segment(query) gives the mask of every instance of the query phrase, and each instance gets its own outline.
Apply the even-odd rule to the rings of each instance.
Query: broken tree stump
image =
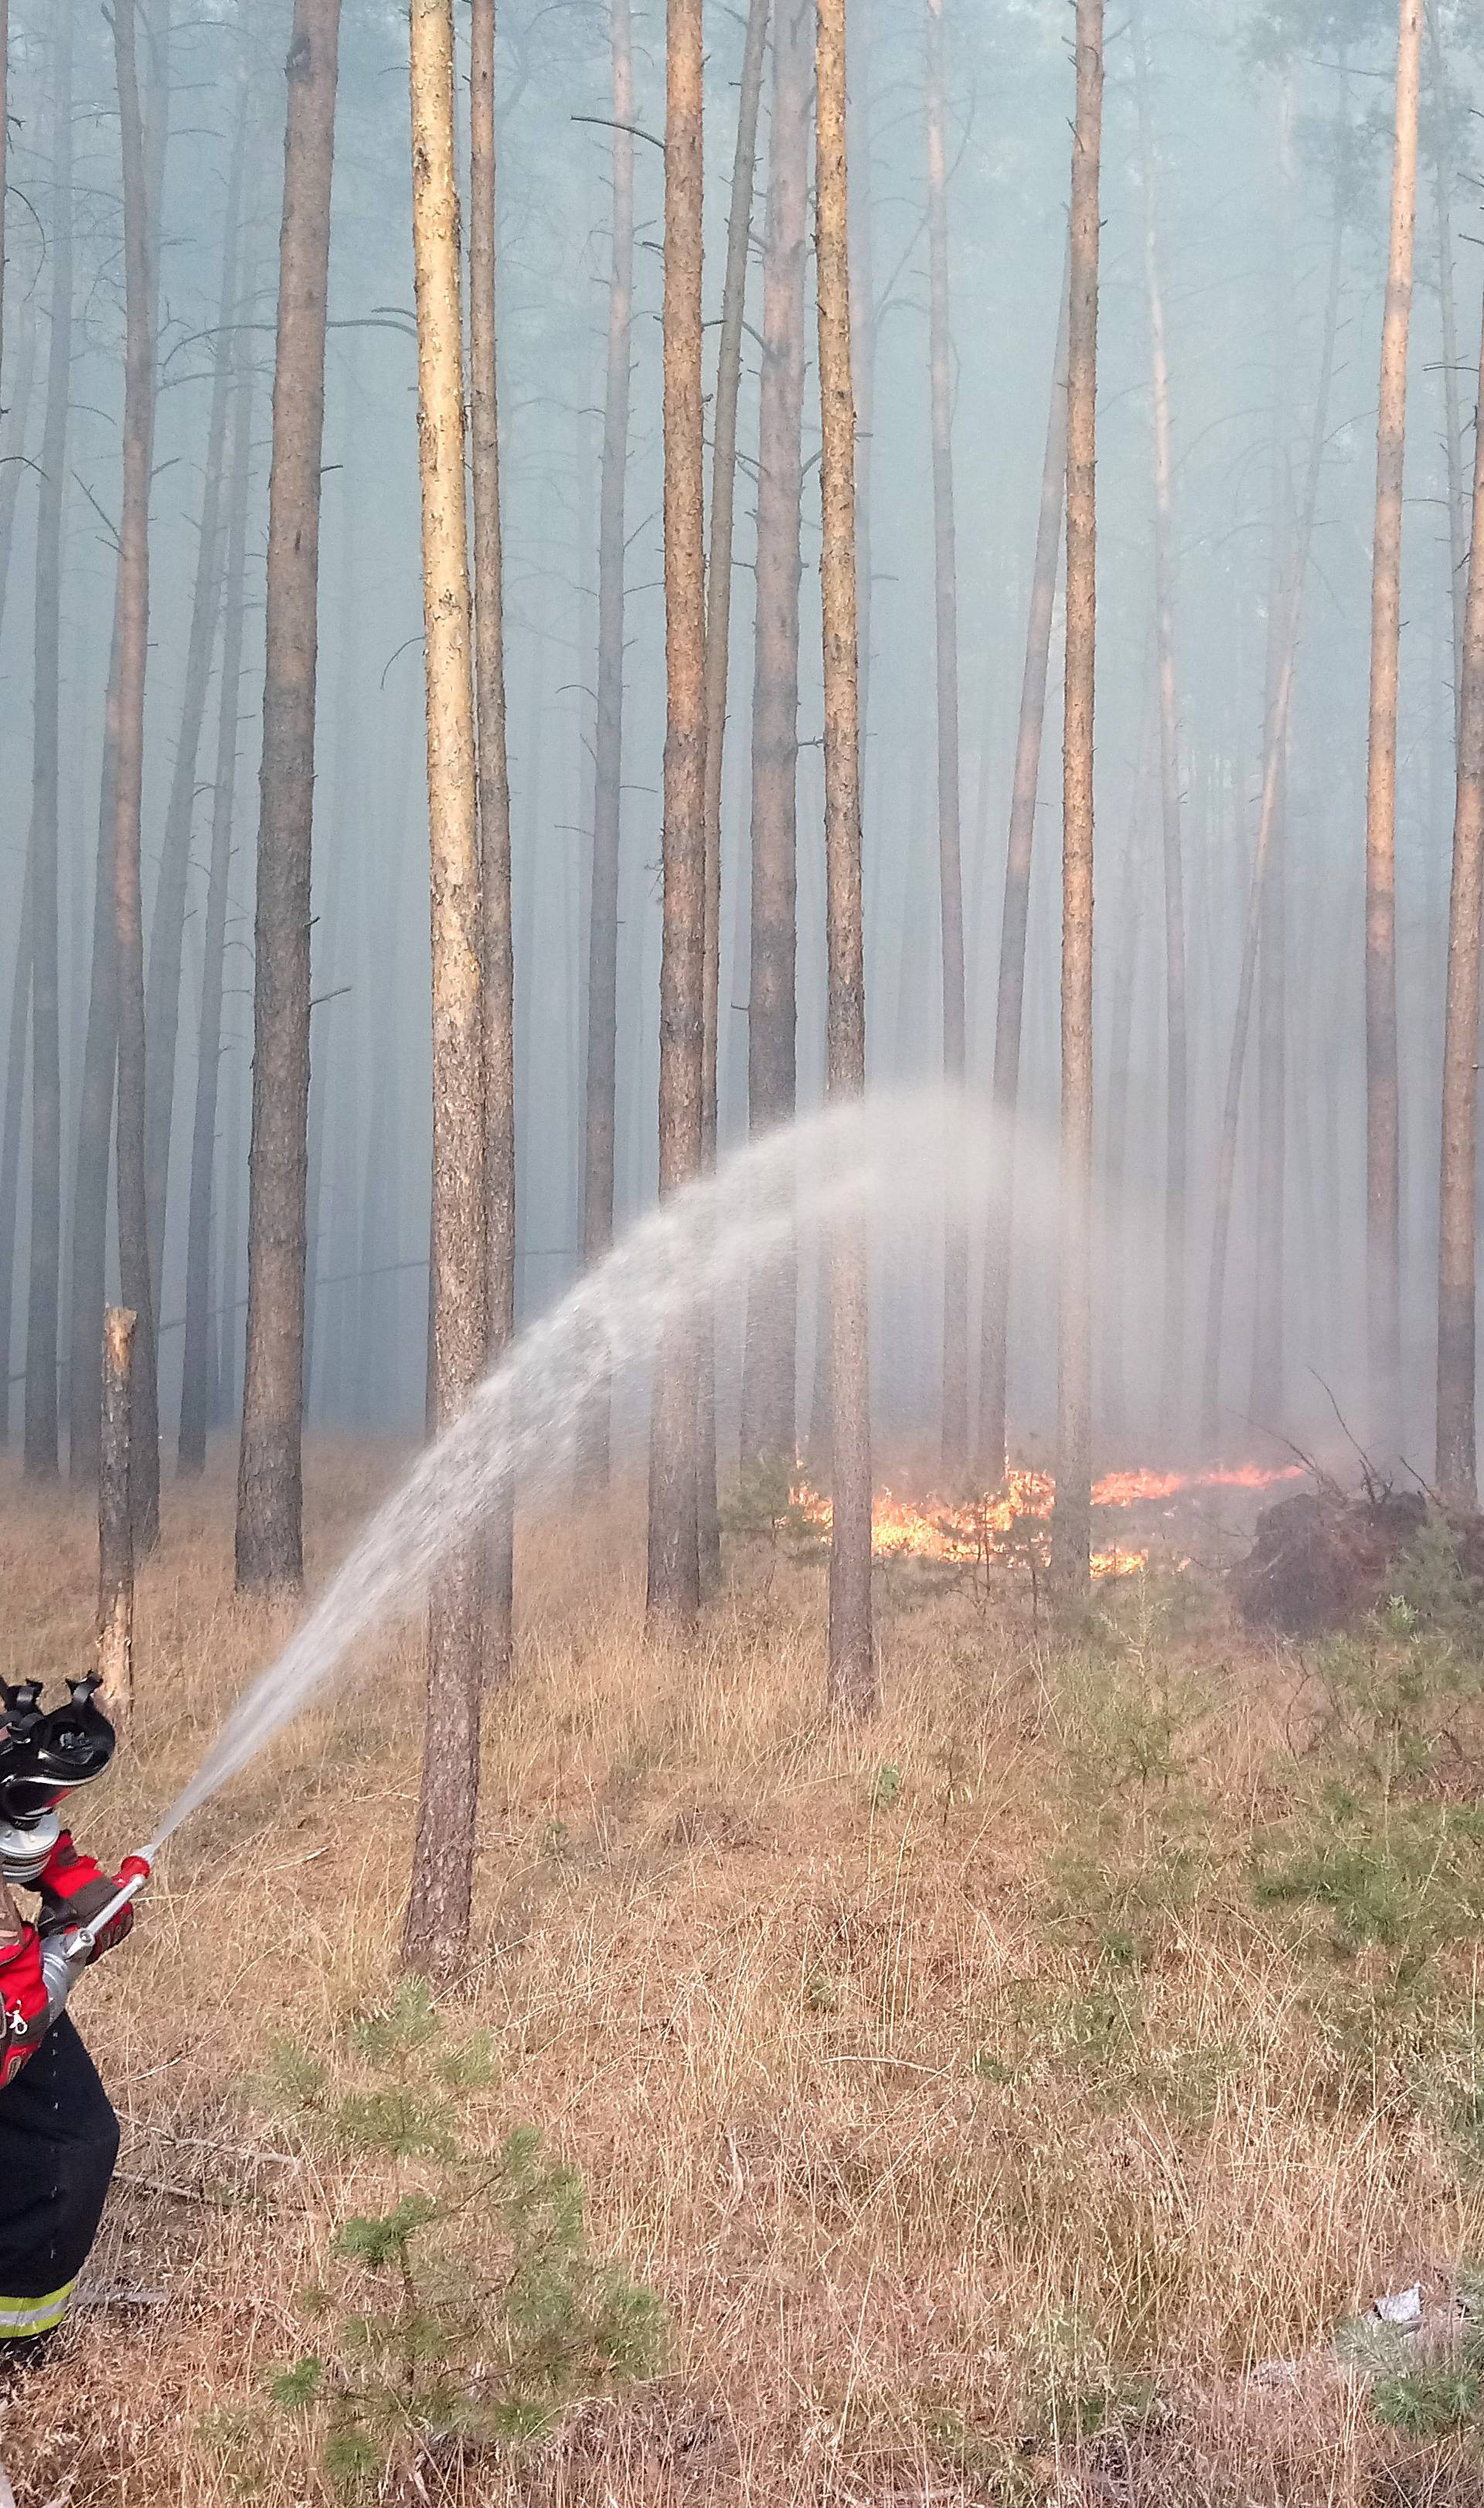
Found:
[[[132,1658],[134,1558],[130,1491],[131,1368],[135,1313],[127,1309],[110,1308],[105,1312],[103,1340],[99,1507],[99,1595],[97,1628],[97,1663],[104,1706],[113,1718],[127,1720],[133,1707],[133,1662]]]

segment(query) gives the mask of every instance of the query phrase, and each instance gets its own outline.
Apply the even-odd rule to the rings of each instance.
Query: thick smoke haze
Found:
[[[1395,9],[1147,1],[1109,28],[1104,130],[1099,502],[1097,1154],[1107,1196],[1101,1217],[1097,1447],[1102,1457],[1183,1451],[1199,1442],[1213,1196],[1265,756],[1329,325],[1331,375],[1276,839],[1273,901],[1242,1094],[1216,1441],[1229,1454],[1324,1438],[1364,1396],[1365,1134],[1362,933],[1377,375],[1386,270]],[[423,1416],[428,1313],[429,953],[406,13],[374,0],[345,12],[337,130],[319,612],[309,1208],[312,1235],[308,1414],[315,1428],[408,1432]],[[499,351],[514,849],[521,1314],[546,1309],[580,1269],[588,891],[595,803],[597,513],[614,142],[607,15],[594,0],[507,0],[499,30]],[[252,1012],[252,930],[271,371],[288,10],[203,0],[172,32],[158,331],[144,814],[146,944],[187,684],[189,632],[216,361],[244,337],[254,377],[236,791],[212,1230],[216,1417],[227,1427],[240,1393]],[[1070,15],[1061,0],[946,0],[945,79],[968,1071],[972,1093],[992,1073],[1008,815],[1067,233]],[[119,499],[124,256],[113,43],[93,10],[75,11],[70,197],[58,191],[52,134],[60,0],[16,0],[2,398],[0,735],[9,761],[0,893],[0,1012],[8,1009],[22,929],[34,713],[32,586],[57,236],[70,224],[74,264],[69,437],[62,506],[59,917],[64,1265],[90,950]],[[873,1084],[933,1079],[943,1066],[923,13],[897,0],[851,0],[856,340],[863,559],[868,1056]],[[1460,482],[1471,476],[1478,255],[1473,11],[1437,0],[1438,56],[1426,53],[1404,533],[1397,892],[1407,1453],[1430,1457],[1435,1327],[1438,1096],[1453,810]],[[665,23],[653,7],[633,17],[636,264],[629,470],[616,1147],[618,1224],[656,1194],[661,780],[665,728],[660,367]],[[1162,301],[1172,427],[1172,607],[1189,1009],[1189,1229],[1184,1396],[1167,1418],[1165,902],[1156,671],[1155,409],[1151,385],[1151,260]],[[772,77],[764,79],[740,438],[729,734],[724,784],[718,1129],[735,1146],[747,1132],[748,828],[761,258]],[[799,719],[798,1074],[801,1106],[817,1103],[825,1075],[817,390],[811,323],[806,399]],[[213,790],[216,663],[197,771],[163,1278],[160,1285],[162,1426],[172,1441],[179,1397],[191,1135]],[[943,1236],[926,1224],[882,1263],[876,1285],[877,1402],[885,1439],[932,1448],[939,1410]],[[1049,1141],[1058,1120],[1061,591],[1035,829],[1021,1110]],[[1055,1267],[1029,1213],[1012,1279],[1011,1443],[1040,1451],[1054,1417]],[[743,25],[708,12],[706,310],[711,356],[718,312]],[[12,1378],[24,1368],[30,1120],[17,1109]],[[1260,1248],[1279,1242],[1283,1364],[1253,1380]],[[247,113],[235,302],[221,302],[235,115]],[[801,1426],[809,1428],[816,1249],[805,1235],[801,1299]],[[971,1374],[977,1379],[983,1226],[971,1241]],[[741,1346],[742,1302],[722,1319],[724,1384]],[[1147,48],[1142,147],[1135,41]]]

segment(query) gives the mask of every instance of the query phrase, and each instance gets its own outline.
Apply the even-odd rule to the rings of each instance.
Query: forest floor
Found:
[[[436,2010],[397,1984],[397,1945],[419,1768],[417,1632],[387,1640],[350,1689],[306,1717],[172,1843],[130,1943],[85,1982],[74,2005],[124,2120],[121,2172],[83,2307],[49,2362],[0,2406],[0,2449],[22,2508],[328,2502],[327,2429],[353,2470],[352,2388],[395,2461],[351,2495],[450,2508],[523,2501],[614,2508],[974,2501],[1463,2508],[1484,2504],[1480,2344],[1465,2307],[1484,2260],[1484,1826],[1473,1792],[1484,1641],[1432,1561],[1413,1597],[1354,1640],[1267,1649],[1236,1631],[1216,1578],[1138,1576],[1102,1590],[1085,1635],[1052,1646],[1018,1596],[892,1571],[883,1580],[885,1715],[870,1730],[837,1731],[822,1716],[823,1573],[760,1540],[740,1543],[726,1595],[689,1655],[643,1643],[638,1516],[620,1509],[524,1534],[519,1678],[489,1713],[473,1975]],[[140,1582],[138,1723],[126,1760],[78,1828],[111,1855],[143,1837],[287,1621],[232,1598],[230,1456],[199,1490],[167,1494],[167,1537]],[[397,2414],[445,2382],[447,2425],[515,2359],[581,2362],[603,2305],[643,2335],[643,2306],[583,2269],[546,2158],[581,2171],[590,2246],[664,2305],[664,2365],[566,2413],[531,2443],[400,2446]],[[5,1669],[59,1676],[86,1660],[96,1568],[89,1510],[5,1486],[1,1518]],[[310,1477],[317,1571],[340,1551],[389,1463],[319,1452]],[[398,2214],[385,2275],[333,2251],[339,2231],[422,2194],[443,2212],[419,2230]],[[1366,2311],[1417,2284],[1423,2330],[1391,2333]],[[505,2137],[539,2128],[542,2158]]]

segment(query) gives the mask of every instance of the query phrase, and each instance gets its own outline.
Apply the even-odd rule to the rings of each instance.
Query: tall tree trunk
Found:
[[[873,133],[873,67],[877,35],[876,0],[856,0],[848,135],[851,168],[851,296],[852,385],[855,406],[857,671],[858,745],[863,809],[868,805],[870,699],[872,675],[874,417],[880,309],[876,306]],[[831,1274],[827,1247],[821,1242],[816,1266],[814,1363],[807,1444],[815,1477],[828,1473],[831,1443]],[[869,923],[875,899],[862,912]]]
[[[145,1040],[140,865],[145,688],[149,608],[149,509],[155,401],[152,259],[155,251],[135,55],[135,0],[120,0],[114,21],[123,152],[127,323],[122,500],[119,536],[120,662],[112,735],[115,770],[113,861],[118,1028],[116,1171],[121,1298],[135,1314],[131,1406],[133,1448],[129,1494],[137,1544],[146,1553],[158,1538],[160,1496],[156,1321],[150,1270],[145,1185]]]
[[[494,70],[495,0],[474,0],[471,42],[470,319],[475,634],[482,901],[487,1185],[489,1201],[488,1355],[497,1359],[515,1332],[517,1219],[510,798],[504,654],[502,521],[498,431],[496,294],[497,267],[495,81]],[[508,1679],[512,1657],[514,1491],[502,1489],[491,1528],[489,1584],[486,1627],[486,1664],[490,1679]]]
[[[874,167],[872,158],[872,109],[877,0],[855,0],[858,31],[854,34],[852,133],[847,132],[851,154],[851,321],[852,387],[856,409],[857,671],[859,732],[862,778],[867,770],[871,677],[873,595],[872,549],[875,392],[879,317],[875,297]],[[821,1300],[820,1321],[827,1326],[827,1308]]]
[[[118,979],[114,872],[117,807],[116,725],[126,641],[127,570],[117,570],[105,714],[89,998],[75,1152],[68,1368],[69,1479],[73,1488],[91,1488],[99,1470],[101,1375],[98,1360],[104,1309],[108,1203],[118,1051]],[[168,129],[171,0],[155,0],[145,22],[152,64],[144,100],[142,151],[148,232],[159,236]],[[149,336],[157,332],[159,254],[149,254]],[[149,376],[152,395],[156,381],[153,358]]]
[[[146,998],[146,1176],[151,1277],[162,1282],[175,1082],[182,955],[199,744],[223,585],[222,481],[233,353],[229,329],[236,305],[250,92],[245,67],[239,76],[225,208],[219,323],[214,340],[215,364],[206,435],[205,463],[180,727],[163,832],[151,921]]]
[[[30,867],[27,859],[16,937],[6,1059],[3,1113],[0,1117],[0,1422],[4,1443],[9,1444],[11,1423],[11,1362],[15,1300],[15,1272],[18,1230],[19,1163],[25,1076],[30,1020],[31,949],[30,942]]]
[[[1424,0],[1399,0],[1390,257],[1383,335],[1372,605],[1366,836],[1365,990],[1367,1147],[1367,1297],[1371,1434],[1375,1457],[1384,1467],[1395,1464],[1402,1445],[1399,1107],[1395,943],[1395,829],[1402,519],[1408,352],[1414,264],[1420,61]]]
[[[1119,876],[1119,939],[1114,952],[1108,1030],[1104,1157],[1101,1186],[1104,1225],[1111,1276],[1099,1330],[1100,1378],[1098,1386],[1104,1436],[1114,1457],[1125,1452],[1129,1428],[1125,1328],[1131,1271],[1137,1282],[1139,1270],[1128,1263],[1131,1240],[1127,1197],[1129,1116],[1133,1075],[1135,1015],[1143,930],[1140,876],[1144,795],[1151,751],[1154,708],[1149,704],[1140,735],[1129,819]]]
[[[703,1160],[707,1172],[714,1168],[717,1145],[717,1079],[719,1039],[722,793],[728,698],[738,423],[748,251],[755,182],[756,142],[771,0],[750,0],[743,50],[731,197],[713,426],[712,484],[706,592],[706,910],[703,1065]],[[714,1322],[703,1320],[698,1357],[700,1384],[698,1522],[703,1594],[708,1598],[720,1585],[721,1548],[717,1479]]]
[[[599,503],[597,683],[595,733],[594,837],[590,905],[583,1182],[583,1256],[588,1269],[601,1260],[613,1240],[616,1152],[617,997],[625,658],[626,510],[631,401],[634,223],[633,93],[630,0],[610,0],[614,133],[612,147],[612,257],[608,306],[605,405]],[[610,1398],[606,1383],[593,1394],[582,1428],[582,1477],[590,1488],[605,1487],[609,1470]]]
[[[8,172],[9,40],[9,0],[0,0],[0,374],[3,374],[4,315],[4,275],[6,239],[5,195]]]
[[[1448,501],[1450,594],[1456,719],[1461,714],[1466,617],[1469,517],[1463,450],[1462,401],[1458,378],[1458,325],[1453,245],[1453,167],[1447,140],[1448,81],[1437,9],[1425,2],[1436,115],[1434,184],[1442,365],[1445,457]]]
[[[212,1412],[211,1254],[218,1099],[220,1091],[225,957],[235,817],[245,594],[246,531],[251,484],[251,435],[254,367],[240,332],[235,332],[230,352],[233,374],[228,531],[216,750],[188,1211],[184,1337],[178,1463],[183,1474],[202,1471]]]
[[[1159,261],[1154,156],[1147,51],[1141,12],[1136,6],[1133,28],[1143,204],[1145,277],[1149,313],[1153,415],[1155,591],[1165,905],[1167,1066],[1162,1423],[1167,1446],[1180,1439],[1184,1426],[1187,1323],[1188,1066],[1185,925],[1178,704],[1175,622],[1174,466],[1164,293]]]
[[[1287,860],[1288,746],[1285,727],[1262,893],[1258,947],[1258,1042],[1256,1214],[1250,1418],[1277,1435],[1285,1427],[1286,1380],[1285,1316],[1287,1228]],[[1285,314],[1293,293],[1288,239],[1295,223],[1291,83],[1286,83],[1279,101],[1278,258],[1274,276],[1280,312],[1273,417],[1275,473],[1264,725],[1266,745],[1282,662],[1282,625],[1288,607],[1288,585],[1294,557],[1289,381],[1292,362],[1292,333]]]
[[[99,831],[95,865],[90,986],[75,1147],[68,1383],[68,1479],[75,1490],[95,1485],[99,1466],[101,1375],[98,1361],[104,1306],[108,1201],[117,1050],[117,981],[112,879],[115,763],[114,734],[122,646],[121,582],[116,590],[100,778]]]
[[[856,576],[855,415],[852,375],[847,110],[847,0],[817,0],[815,65],[816,156],[815,227],[821,426],[821,556],[827,957],[827,1089],[834,1103],[857,1097],[866,1086]],[[880,1703],[872,1625],[872,1475],[868,1262],[864,1229],[848,1219],[836,1225],[830,1242],[833,1523],[829,1581],[828,1694],[837,1714],[872,1715]]]
[[[1292,551],[1279,667],[1269,711],[1262,793],[1251,868],[1231,1049],[1227,1067],[1214,1186],[1202,1385],[1202,1446],[1207,1455],[1215,1455],[1220,1445],[1220,1387],[1226,1277],[1243,1087],[1262,929],[1266,882],[1282,802],[1299,639],[1327,438],[1343,277],[1345,173],[1343,166],[1337,175],[1321,356],[1305,481]]]
[[[664,313],[665,565],[668,707],[663,830],[664,888],[659,1101],[659,1182],[663,1197],[699,1173],[702,1156],[705,911],[705,599],[703,377],[703,0],[667,0],[667,108]],[[648,1563],[649,1618],[685,1627],[699,1610],[696,1325],[685,1316],[672,1323],[657,1359],[651,1429]]]
[[[340,0],[296,0],[290,48],[268,547],[266,646],[255,942],[253,1099],[249,1185],[247,1334],[236,1525],[236,1575],[239,1588],[298,1587],[303,1577],[302,1435],[310,975],[310,874],[317,639],[317,587],[329,240]]]
[[[1482,344],[1472,505],[1472,537],[1467,575],[1463,654],[1459,765],[1450,910],[1442,1112],[1438,1291],[1436,1487],[1447,1503],[1472,1510],[1477,1504],[1476,1433],[1476,1190],[1481,931],[1484,920],[1484,348]]]
[[[944,0],[926,0],[925,105],[928,177],[929,349],[934,533],[937,736],[938,837],[944,1077],[951,1088],[962,1088],[966,1067],[965,983],[960,823],[959,618],[952,430],[954,399],[945,133]],[[947,1199],[943,1328],[942,1445],[945,1467],[958,1472],[966,1461],[968,1442],[968,1250],[965,1213],[951,1178]]]
[[[1009,1292],[1013,1234],[1016,1133],[1033,843],[1068,462],[1068,331],[1070,275],[1069,257],[1064,275],[1037,527],[1007,848],[999,960],[993,1089],[995,1177],[989,1208],[985,1276],[979,1450],[986,1473],[996,1481],[1006,1467]]]
[[[1085,1597],[1089,1583],[1092,1453],[1092,1338],[1094,716],[1096,648],[1096,430],[1104,0],[1076,0],[1076,109],[1072,165],[1068,369],[1068,460],[1067,504],[1067,635],[1063,844],[1061,1252],[1059,1306],[1057,1492],[1052,1531],[1054,1583],[1061,1600],[1073,1605]]]
[[[31,401],[36,358],[37,321],[33,301],[23,298],[19,324],[18,362],[13,366],[12,399],[5,409],[4,446],[6,459],[0,472],[0,624],[4,617],[10,580],[15,540],[15,520],[20,483],[30,473],[24,456],[27,419]]]
[[[811,0],[778,0],[774,39],[773,119],[764,275],[757,516],[755,657],[752,729],[751,946],[748,1033],[749,1124],[754,1134],[792,1120],[796,1106],[797,946],[797,797],[802,458],[808,226]],[[745,1461],[792,1464],[796,1444],[797,1253],[792,1241],[757,1267],[748,1287],[742,1404],[742,1448]]]
[[[473,633],[467,539],[459,208],[454,128],[453,0],[411,0],[413,225],[418,344],[418,430],[423,559],[432,945],[433,1086],[433,1370],[438,1427],[457,1418],[484,1372],[489,1349],[489,1260],[478,794],[473,694]],[[476,1542],[440,1575],[431,1605],[423,1766],[411,1892],[402,1940],[405,1964],[426,1973],[447,1974],[467,1950],[476,1837],[483,1665],[482,1608],[485,1567]],[[492,138],[488,90],[476,97],[476,119]],[[486,192],[480,244],[492,244]]]
[[[70,399],[73,310],[72,88],[73,0],[58,0],[53,89],[52,152],[55,213],[51,240],[51,325],[35,557],[35,656],[33,793],[27,871],[32,1041],[31,1216],[23,1452],[26,1477],[49,1482],[59,1466],[57,1387],[61,1128],[58,971],[58,840],[60,611],[63,509]]]

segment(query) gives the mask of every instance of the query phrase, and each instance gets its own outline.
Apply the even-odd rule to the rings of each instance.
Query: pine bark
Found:
[[[717,1145],[722,857],[722,793],[729,685],[738,424],[747,271],[762,80],[772,0],[750,0],[742,65],[713,421],[712,478],[706,586],[705,839],[706,843],[703,1076],[703,1163],[709,1173],[715,1166]],[[698,1532],[703,1595],[708,1598],[720,1586],[721,1535],[717,1477],[714,1320],[703,1318],[700,1335]]]
[[[73,317],[72,69],[74,14],[72,0],[59,0],[55,36],[51,140],[55,214],[50,239],[51,318],[35,551],[34,721],[32,804],[27,867],[27,916],[31,1015],[31,1209],[23,1444],[24,1473],[29,1480],[54,1481],[58,1468],[58,1301],[60,1267],[61,1117],[58,967],[58,822],[60,719],[62,522],[69,424]]]
[[[488,1357],[496,1360],[514,1335],[516,1315],[516,1162],[511,835],[504,649],[502,522],[498,420],[496,294],[497,271],[495,74],[495,0],[473,0],[471,47],[470,313],[471,438],[479,826],[481,858],[488,1236]],[[499,1494],[491,1524],[485,1639],[487,1676],[497,1682],[509,1678],[512,1665],[514,1491],[506,1486]]]
[[[934,586],[937,728],[938,847],[944,1076],[950,1088],[961,1088],[967,1067],[961,840],[959,633],[953,439],[954,391],[945,128],[944,0],[926,0],[925,107],[928,173],[929,354],[934,534]],[[966,1219],[952,1179],[948,1182],[944,1272],[942,1439],[944,1466],[955,1473],[966,1463],[968,1443],[968,1250]]]
[[[454,128],[453,0],[411,0],[413,229],[418,347],[418,430],[423,561],[432,958],[433,1084],[433,1388],[438,1429],[456,1419],[484,1372],[489,1346],[487,1158],[478,794],[473,688],[473,628],[467,537],[459,204]],[[440,1574],[431,1603],[422,1780],[403,1951],[405,1965],[426,1974],[448,1974],[467,1950],[476,1839],[483,1661],[484,1561],[477,1542],[463,1549]]]
[[[852,378],[847,94],[847,0],[817,0],[815,62],[816,168],[815,216],[821,446],[823,685],[827,959],[827,1089],[832,1103],[858,1097],[865,1088],[865,998],[862,900],[854,398]],[[835,1713],[857,1717],[875,1713],[880,1701],[872,1614],[872,1467],[868,1265],[865,1233],[859,1222],[840,1221],[829,1242],[833,1518],[829,1580],[828,1696]]]
[[[1094,724],[1096,651],[1096,429],[1104,15],[1103,0],[1076,0],[1076,108],[1072,164],[1068,370],[1068,457],[1067,505],[1067,630],[1063,870],[1061,1153],[1061,1264],[1059,1285],[1057,1491],[1052,1531],[1052,1580],[1061,1603],[1073,1607],[1086,1597],[1090,1573],[1092,1449],[1092,1333]]]
[[[605,400],[599,501],[597,685],[595,730],[594,833],[589,923],[583,1188],[583,1257],[587,1269],[600,1261],[612,1243],[615,1195],[618,947],[622,809],[626,524],[633,349],[634,224],[633,92],[630,0],[610,0],[613,118],[612,166],[612,255],[608,304]],[[591,1490],[606,1486],[610,1452],[610,1394],[605,1381],[594,1388],[582,1427],[581,1476]]]
[[[1068,333],[1070,259],[1064,272],[1033,567],[1008,836],[1000,940],[993,1089],[995,1176],[988,1216],[985,1276],[979,1449],[986,1474],[996,1483],[1007,1463],[1008,1337],[1014,1209],[1017,1111],[1022,1051],[1031,882],[1053,623],[1067,480],[1068,445]]]
[[[793,1120],[796,1102],[797,958],[797,796],[800,608],[811,43],[811,0],[778,0],[774,37],[773,114],[765,252],[759,430],[752,766],[748,1085],[750,1128],[755,1135]],[[744,1464],[792,1464],[796,1449],[797,1251],[791,1240],[757,1267],[749,1280],[742,1395],[742,1451]]]
[[[68,1363],[69,1480],[74,1489],[93,1487],[99,1470],[100,1390],[97,1352],[104,1309],[108,1207],[118,1055],[118,978],[114,867],[117,808],[116,726],[129,577],[121,568],[116,578],[105,714],[88,1010],[75,1147]],[[142,154],[149,234],[159,235],[168,129],[171,0],[156,0],[148,18],[150,71],[144,101]],[[159,253],[150,253],[148,275],[151,338],[158,322]]]
[[[213,344],[215,362],[206,432],[205,461],[180,727],[166,806],[151,918],[146,995],[146,1179],[151,1275],[156,1284],[162,1280],[176,1069],[182,960],[199,746],[222,594],[224,564],[223,478],[227,422],[234,360],[230,326],[237,300],[249,92],[245,69],[239,76],[225,204],[219,321]]]
[[[68,1476],[74,1490],[94,1486],[99,1466],[100,1383],[96,1360],[104,1305],[108,1203],[117,1053],[117,979],[112,877],[115,767],[114,734],[122,647],[121,583],[117,588],[109,662],[95,865],[90,986],[75,1144],[68,1370]]]
[[[310,877],[317,637],[317,587],[329,240],[340,0],[296,0],[290,47],[268,545],[266,647],[255,939],[254,1047],[248,1236],[248,1309],[236,1529],[236,1575],[239,1589],[299,1587],[303,1577],[302,1458],[310,974]]]
[[[705,603],[703,377],[703,36],[701,0],[668,0],[666,189],[664,277],[664,489],[668,721],[664,775],[664,877],[659,1104],[659,1182],[664,1197],[700,1172],[702,1149],[705,915]],[[651,1621],[685,1628],[699,1611],[697,1330],[693,1317],[673,1320],[657,1359],[651,1428],[647,1608]]]
[[[1414,268],[1420,64],[1424,0],[1399,0],[1390,257],[1383,331],[1372,605],[1366,833],[1365,1028],[1366,1037],[1367,1296],[1371,1451],[1383,1469],[1398,1461],[1402,1446],[1401,1361],[1400,1134],[1395,944],[1395,838],[1402,522],[1409,338]]]
[[[99,1481],[99,1592],[97,1621],[97,1663],[103,1707],[116,1721],[127,1723],[133,1710],[133,1613],[135,1548],[135,1512],[132,1492],[133,1465],[132,1357],[136,1317],[127,1309],[110,1308],[104,1316],[100,1383],[101,1447]]]
[[[1454,684],[1456,716],[1461,719],[1469,543],[1469,501],[1465,476],[1462,407],[1458,377],[1458,316],[1453,246],[1453,166],[1447,140],[1448,80],[1437,8],[1428,7],[1426,17],[1437,124],[1433,166],[1442,363],[1442,380]]]
[[[150,1271],[145,1178],[145,1032],[141,899],[141,826],[145,691],[149,618],[149,514],[155,401],[154,289],[151,272],[158,232],[153,227],[135,54],[136,0],[119,0],[114,18],[124,173],[126,293],[126,363],[122,497],[119,535],[119,666],[110,739],[114,757],[113,879],[117,1016],[116,1180],[120,1283],[123,1303],[136,1314],[132,1346],[130,1502],[136,1545],[146,1554],[158,1539],[160,1515],[159,1433],[154,1305]]]
[[[235,818],[245,595],[246,530],[250,492],[254,366],[238,332],[232,343],[231,462],[217,729],[188,1211],[184,1334],[178,1466],[187,1475],[203,1470],[212,1411],[211,1251],[213,1231],[217,1120],[221,1074],[225,958]]]
[[[27,861],[16,932],[11,1001],[8,1027],[3,1112],[0,1116],[0,1442],[9,1444],[11,1427],[11,1359],[15,1303],[15,1274],[18,1228],[19,1162],[30,1014],[30,874]]]
[[[1446,1503],[1471,1510],[1477,1505],[1476,1420],[1476,1197],[1481,933],[1484,929],[1484,348],[1481,344],[1470,552],[1467,572],[1462,660],[1459,763],[1450,908],[1443,1082],[1440,1193],[1435,1486]]]
[[[1144,260],[1150,332],[1154,466],[1156,655],[1159,702],[1166,960],[1166,1033],[1167,1056],[1162,1425],[1167,1448],[1177,1442],[1184,1426],[1187,1320],[1189,1078],[1181,781],[1176,627],[1174,476],[1169,368],[1164,294],[1160,263],[1147,49],[1141,12],[1137,7],[1132,20],[1143,202]]]

